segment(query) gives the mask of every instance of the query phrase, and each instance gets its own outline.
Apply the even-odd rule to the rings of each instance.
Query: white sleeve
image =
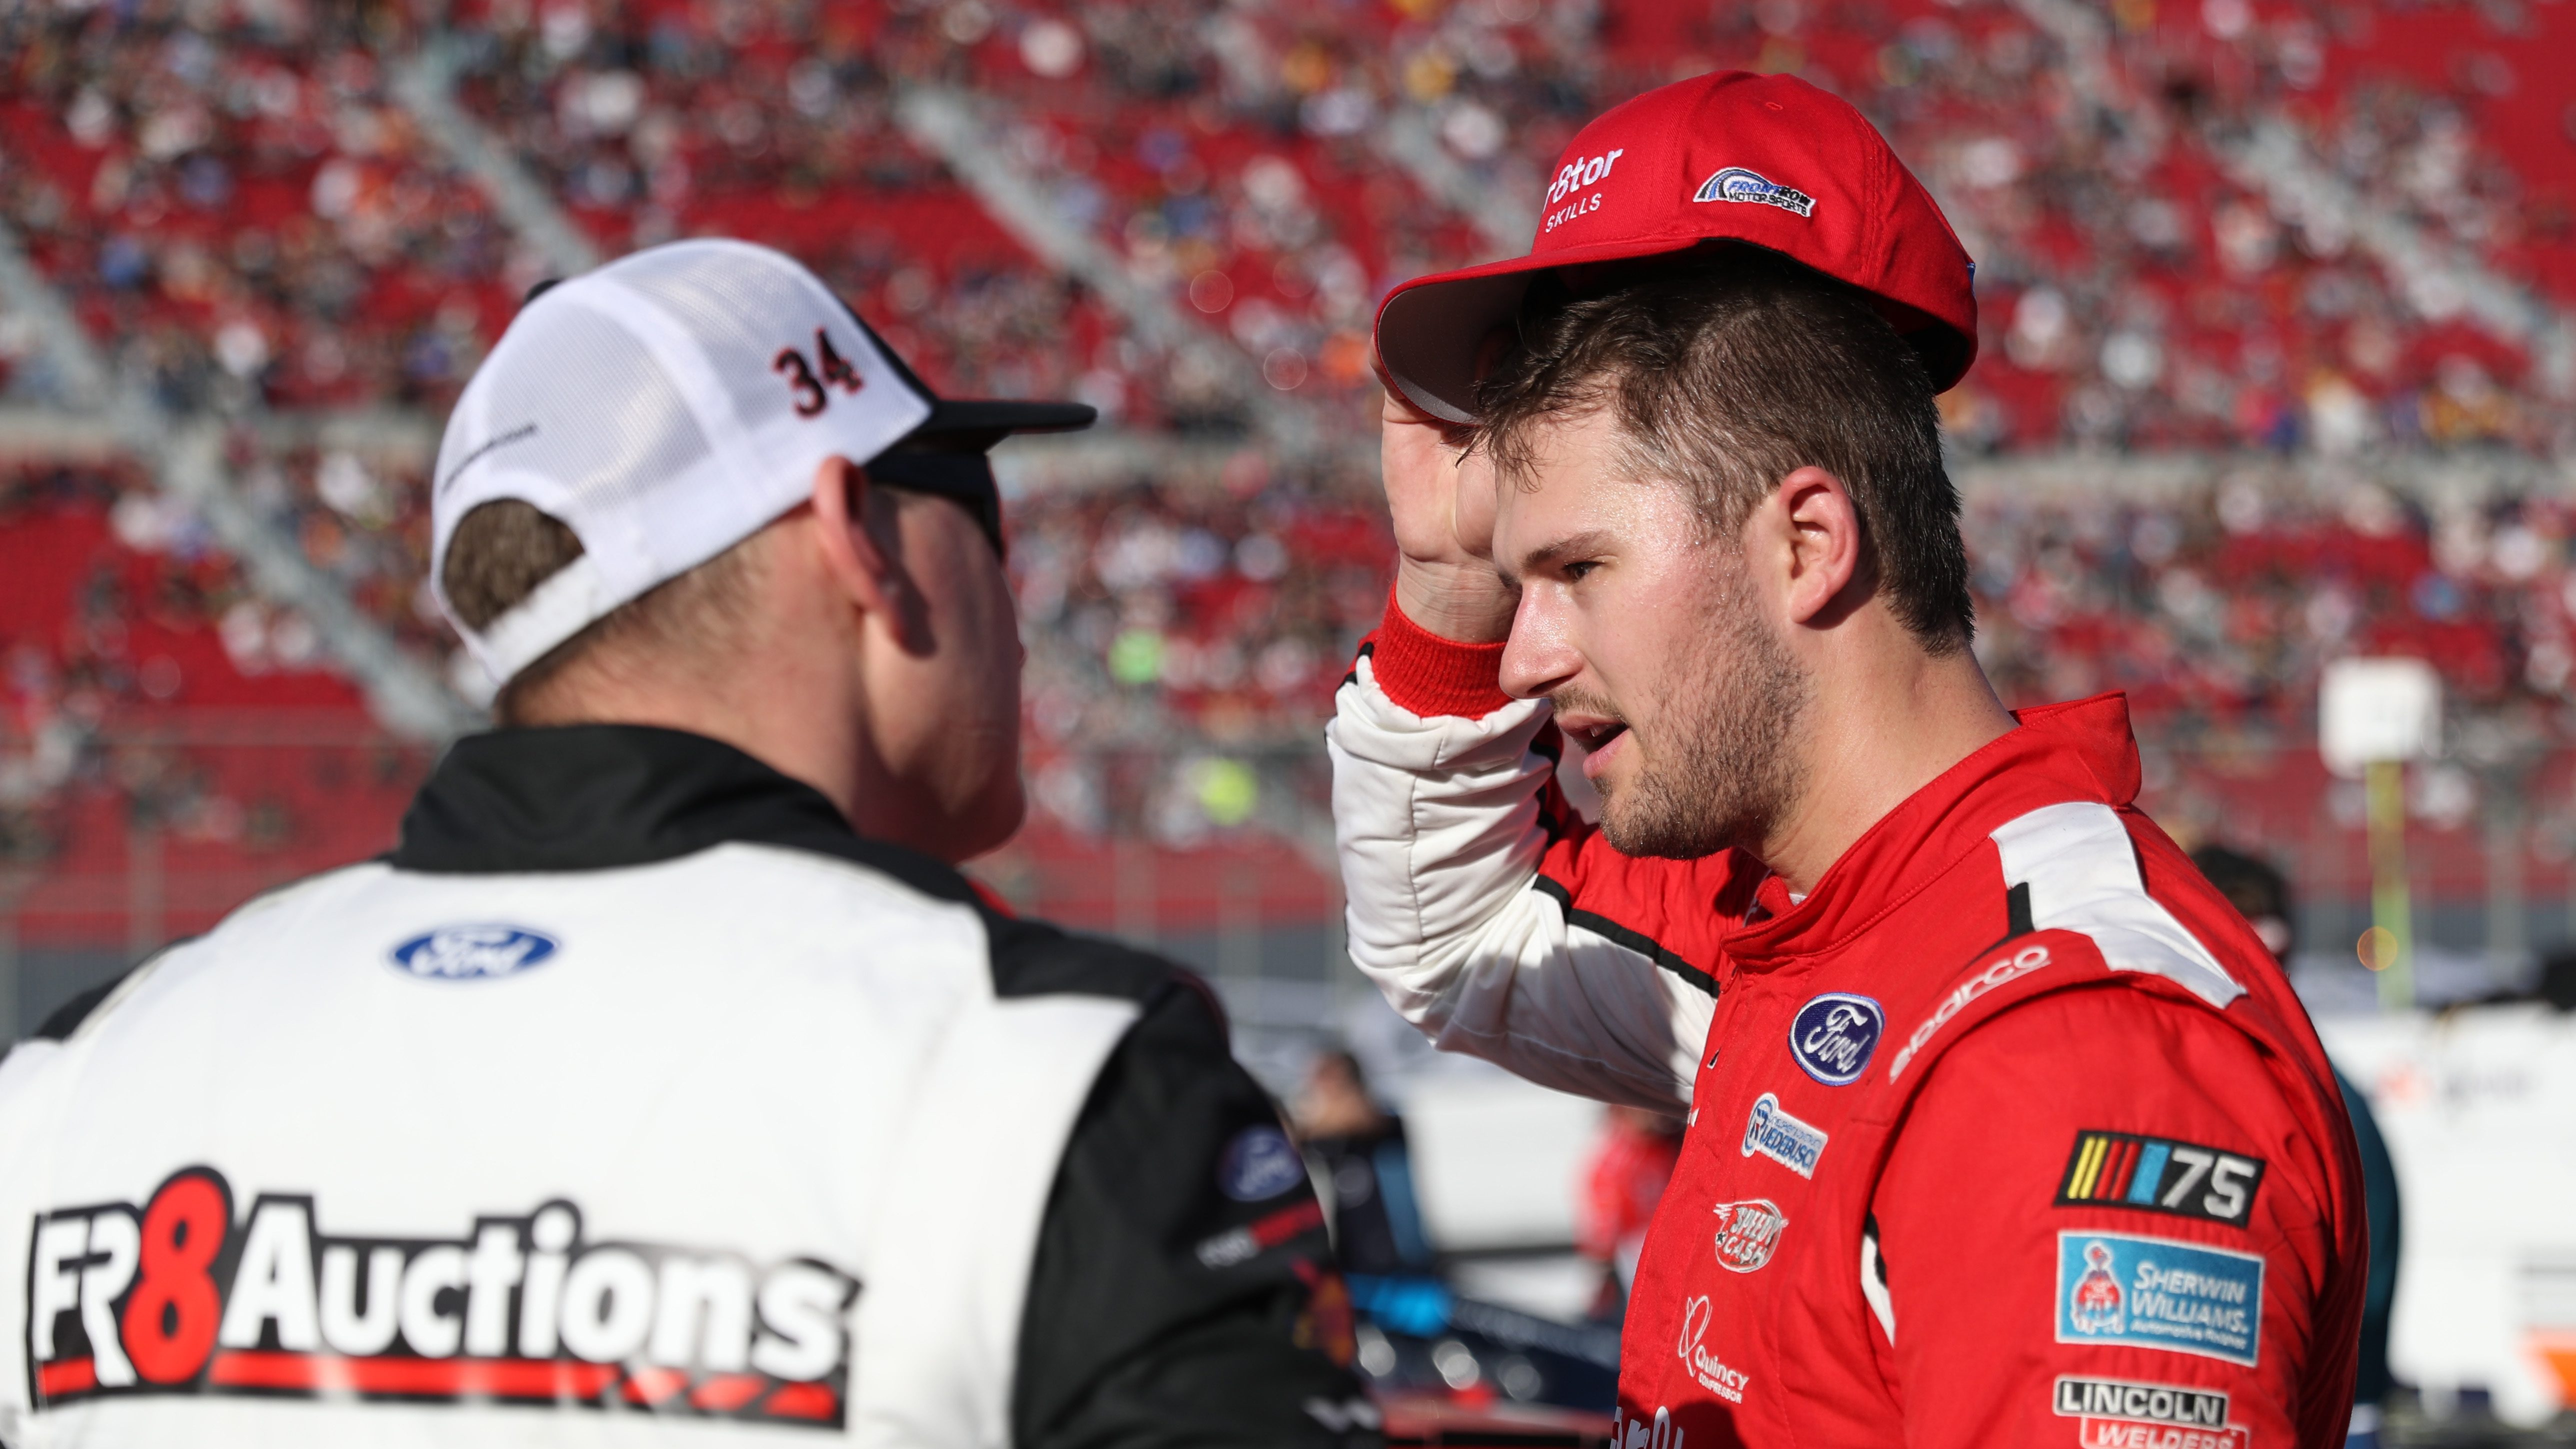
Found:
[[[1514,702],[1480,718],[1417,715],[1388,699],[1363,654],[1327,728],[1337,840],[1347,898],[1349,953],[1399,1013],[1444,1050],[1480,1056],[1542,1085],[1606,1101],[1666,1110],[1687,1105],[1715,1000],[1704,974],[1660,968],[1653,943],[1587,911],[1539,872],[1552,841],[1541,819],[1538,796],[1556,761],[1532,746],[1549,716],[1544,701]]]

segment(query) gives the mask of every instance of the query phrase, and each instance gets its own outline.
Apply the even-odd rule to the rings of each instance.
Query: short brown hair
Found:
[[[1526,307],[1520,343],[1478,387],[1478,441],[1507,480],[1530,475],[1533,424],[1551,414],[1611,408],[1633,475],[1673,479],[1688,489],[1708,538],[1732,539],[1751,510],[1799,466],[1821,466],[1843,482],[1859,513],[1865,554],[1896,618],[1936,657],[1965,646],[1974,626],[1957,492],[1943,466],[1934,390],[1920,360],[1862,292],[1765,249],[1716,245],[1615,273],[1608,289]]]
[[[531,701],[575,658],[610,641],[663,649],[705,650],[748,614],[751,566],[747,539],[709,561],[668,580],[591,623],[504,683],[493,703],[495,718],[504,725],[528,724]],[[479,632],[530,597],[537,588],[584,553],[583,544],[568,526],[523,500],[501,499],[479,505],[460,518],[446,552],[439,580],[460,623]]]

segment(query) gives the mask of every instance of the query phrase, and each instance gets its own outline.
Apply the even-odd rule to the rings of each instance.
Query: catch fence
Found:
[[[434,763],[434,751],[390,737],[361,719],[290,712],[195,711],[152,721],[0,737],[0,1029],[25,1033],[62,1001],[267,889],[390,849],[410,795]],[[1280,1024],[1333,1018],[1362,986],[1345,963],[1328,809],[1328,771],[1318,742],[1250,749],[1197,742],[1165,749],[1105,748],[1032,761],[1032,821],[1017,839],[970,871],[1012,909],[1159,948],[1214,978],[1244,1013]],[[2535,957],[2576,941],[2576,748],[2550,745],[2477,752],[2412,768],[2408,852],[2420,941],[2428,958],[2447,959],[2459,991],[2515,980]],[[2350,963],[2352,943],[2368,923],[2369,869],[2359,784],[2329,776],[2308,741],[2203,728],[2147,734],[2141,800],[2185,844],[2214,840],[2273,860],[2295,883],[2302,948],[2320,963]]]

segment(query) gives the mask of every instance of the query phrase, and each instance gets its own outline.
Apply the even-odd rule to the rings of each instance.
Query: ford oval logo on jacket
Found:
[[[1874,999],[1853,994],[1827,993],[1816,996],[1802,1007],[1792,1022],[1789,1035],[1792,1052],[1801,1068],[1817,1081],[1830,1086],[1848,1085],[1858,1080],[1865,1071],[1884,1030],[1884,1011]]]
[[[513,974],[537,966],[557,951],[559,942],[548,935],[521,927],[499,924],[469,924],[443,927],[399,944],[390,955],[393,964],[410,974],[426,979],[455,981],[490,979]]]

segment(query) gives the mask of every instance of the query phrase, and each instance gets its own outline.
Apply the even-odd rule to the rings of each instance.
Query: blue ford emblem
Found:
[[[476,980],[502,977],[534,967],[556,952],[559,942],[534,930],[499,924],[474,924],[443,927],[399,944],[390,955],[393,964],[412,975],[433,980]]]
[[[1304,1163],[1296,1149],[1278,1128],[1264,1125],[1243,1129],[1223,1148],[1218,1168],[1218,1186],[1227,1197],[1242,1202],[1260,1202],[1276,1197],[1307,1180]]]
[[[1789,1033],[1790,1046],[1800,1067],[1816,1080],[1830,1086],[1848,1085],[1858,1080],[1865,1071],[1884,1030],[1884,1011],[1874,999],[1853,994],[1825,993],[1812,998],[1796,1015]]]

